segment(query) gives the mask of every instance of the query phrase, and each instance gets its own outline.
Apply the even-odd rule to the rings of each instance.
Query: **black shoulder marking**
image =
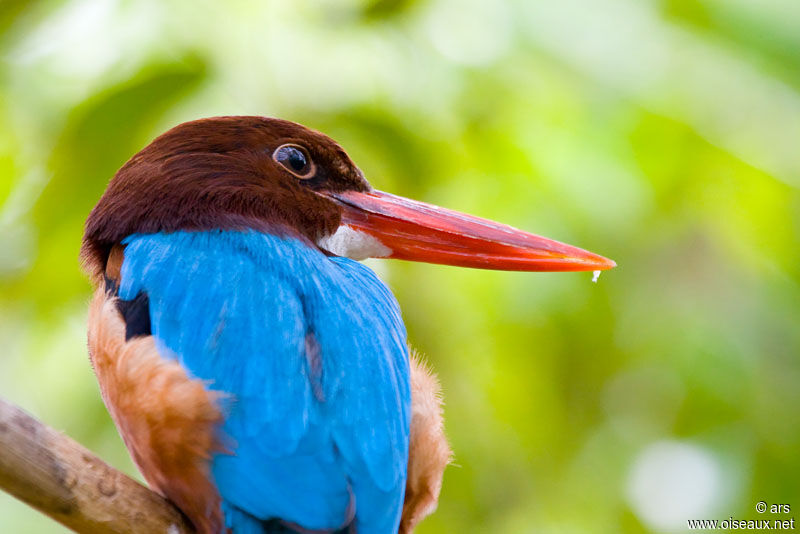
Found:
[[[126,326],[126,341],[138,336],[144,336],[151,335],[151,324],[149,312],[149,298],[146,292],[142,291],[132,300],[117,299],[117,307],[125,322]]]
[[[113,296],[118,296],[118,285],[116,281],[104,273],[104,284],[106,293]]]

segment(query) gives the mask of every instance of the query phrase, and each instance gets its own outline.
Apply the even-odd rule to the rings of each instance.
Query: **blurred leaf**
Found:
[[[722,39],[736,47],[743,54],[800,89],[800,19],[791,20],[791,15],[787,16],[783,27],[777,27],[766,13],[769,9],[765,9],[756,2],[730,2],[723,0],[666,0],[663,5],[664,12],[667,17],[684,23]]]
[[[34,210],[34,218],[38,231],[39,252],[34,267],[22,282],[14,286],[8,296],[23,295],[38,302],[43,311],[57,307],[67,300],[86,291],[87,287],[78,267],[78,252],[81,240],[83,222],[116,170],[158,132],[152,131],[160,118],[180,99],[196,89],[206,75],[205,64],[196,57],[190,56],[180,62],[150,65],[131,78],[91,96],[71,113],[53,151],[47,168],[53,173]]]
[[[59,3],[51,0],[2,0],[0,3],[0,46],[5,44],[6,40],[16,32],[12,32],[12,27],[21,19],[37,12],[40,7],[48,4],[52,6]]]
[[[361,10],[361,17],[367,21],[378,20],[383,20],[398,16],[409,11],[421,2],[420,0],[365,0]]]

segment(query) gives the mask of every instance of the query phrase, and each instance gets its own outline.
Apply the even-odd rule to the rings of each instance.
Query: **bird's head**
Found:
[[[532,271],[584,271],[614,268],[614,262],[593,253],[486,220],[374,190],[343,149],[326,135],[289,121],[260,117],[218,117],[187,122],[170,129],[130,159],[117,173],[87,220],[82,255],[90,271],[99,275],[104,268],[111,248],[131,234],[216,229],[253,229],[298,237],[330,254],[355,258],[386,257],[481,268]]]

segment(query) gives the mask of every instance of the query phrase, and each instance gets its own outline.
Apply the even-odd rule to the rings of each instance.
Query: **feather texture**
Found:
[[[207,391],[201,381],[191,379],[179,363],[161,358],[150,335],[126,340],[126,326],[119,312],[116,299],[100,287],[96,291],[89,313],[88,347],[104,400],[132,457],[152,488],[173,501],[191,518],[199,533],[216,533],[222,529],[223,519],[218,492],[210,479],[210,460],[213,453],[222,450],[215,431],[223,419],[218,407],[219,394]]]
[[[441,389],[437,378],[430,368],[417,353],[413,353],[410,360],[410,379],[412,395],[412,417],[410,435],[410,447],[405,498],[399,534],[411,534],[418,523],[436,509],[442,484],[443,472],[452,459],[452,453],[444,432]]]
[[[251,231],[205,231],[131,235],[122,242],[126,245],[119,288],[120,299],[132,300],[142,293],[148,295],[152,333],[161,356],[180,363],[191,377],[205,381],[209,390],[226,394],[222,440],[232,453],[213,456],[211,471],[222,499],[229,527],[237,528],[237,517],[251,516],[261,520],[277,518],[310,530],[337,530],[353,522],[359,534],[397,532],[406,482],[410,417],[409,359],[405,331],[396,300],[369,268],[345,258],[327,257],[304,240]]]

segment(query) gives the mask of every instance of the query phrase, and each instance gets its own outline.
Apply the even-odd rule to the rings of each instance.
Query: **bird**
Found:
[[[388,287],[360,259],[391,258],[473,268],[527,271],[596,271],[614,268],[615,262],[587,251],[491,221],[376,190],[339,144],[324,134],[288,120],[255,116],[222,116],[183,122],[157,137],[118,169],[86,220],[80,260],[95,289],[88,316],[88,349],[103,400],[134,462],[151,488],[175,503],[200,534],[335,533],[381,534],[408,533],[437,506],[444,472],[453,455],[443,429],[442,398],[437,376],[409,346],[399,305]]]

